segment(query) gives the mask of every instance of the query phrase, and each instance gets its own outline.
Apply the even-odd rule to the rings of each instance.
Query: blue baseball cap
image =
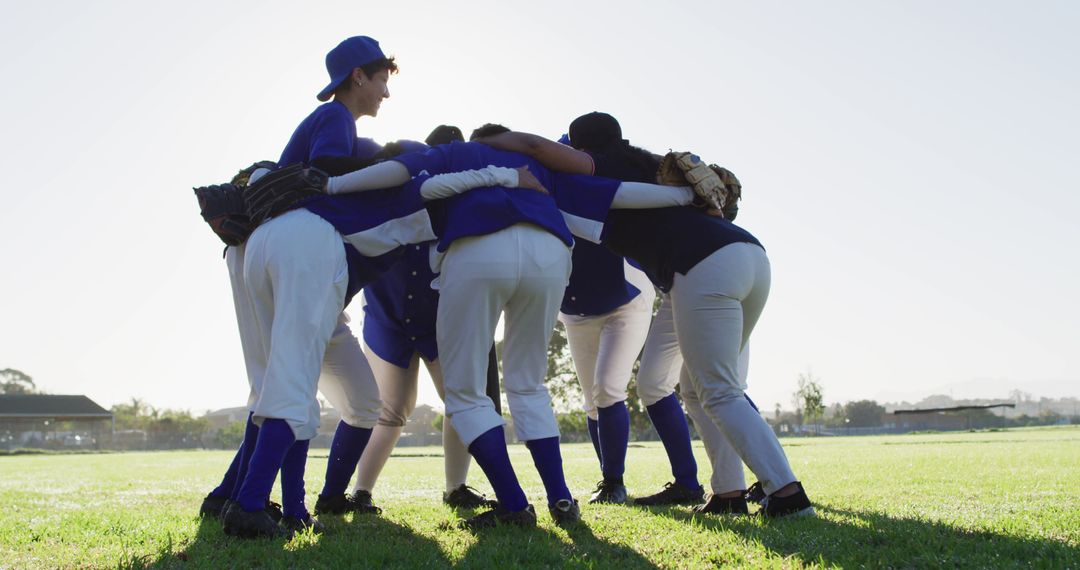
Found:
[[[330,83],[317,96],[318,100],[327,101],[335,89],[345,81],[356,67],[360,67],[385,57],[376,40],[366,36],[354,36],[346,39],[328,53],[325,60],[327,71],[331,79]]]

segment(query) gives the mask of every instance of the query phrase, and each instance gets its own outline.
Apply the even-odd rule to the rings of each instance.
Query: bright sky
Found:
[[[556,137],[581,113],[602,109],[618,117],[629,140],[653,150],[688,149],[734,170],[745,185],[739,223],[756,234],[768,248],[774,271],[772,296],[752,341],[750,394],[767,409],[789,402],[798,374],[810,370],[824,384],[826,401],[919,399],[932,393],[1003,398],[1013,387],[1041,396],[1080,396],[1080,246],[1078,157],[1080,153],[1080,5],[1073,2],[930,1],[706,2],[271,2],[106,2],[4,2],[0,33],[0,150],[6,182],[0,188],[0,266],[5,271],[0,299],[0,368],[20,368],[50,393],[84,393],[106,407],[137,396],[159,407],[202,410],[243,405],[247,390],[221,244],[201,221],[190,188],[229,179],[237,169],[259,159],[276,159],[295,126],[317,105],[314,95],[327,81],[323,58],[343,37],[373,35],[401,66],[378,118],[361,118],[358,133],[380,140],[421,139],[440,122],[471,129],[486,121]],[[438,402],[425,380],[420,399]]]

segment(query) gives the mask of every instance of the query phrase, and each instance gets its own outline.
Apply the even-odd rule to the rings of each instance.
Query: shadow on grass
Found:
[[[573,567],[605,568],[616,567],[621,569],[656,568],[654,564],[633,549],[597,537],[585,523],[577,523],[563,528],[566,534],[541,528],[527,529],[505,526],[479,531],[475,534],[477,539],[457,565],[465,568],[518,567],[558,568]]]
[[[213,519],[202,519],[193,539],[175,545],[171,536],[159,549],[157,554],[120,561],[117,568],[130,569],[157,568],[279,568],[324,567],[356,568],[360,567],[391,568],[447,567],[451,564],[436,542],[417,534],[408,527],[375,515],[352,515],[348,517],[321,517],[327,528],[325,535],[301,534],[289,542],[282,539],[239,539],[225,535],[219,522]]]
[[[1070,568],[1080,566],[1080,551],[1066,543],[1043,538],[1013,536],[981,530],[968,530],[933,521],[892,517],[879,512],[841,509],[815,505],[819,517],[771,520],[721,515],[701,515],[674,508],[653,510],[654,514],[665,516],[716,531],[735,533],[750,543],[756,543],[781,556],[803,562],[845,567],[963,567],[978,568],[1001,567]]]

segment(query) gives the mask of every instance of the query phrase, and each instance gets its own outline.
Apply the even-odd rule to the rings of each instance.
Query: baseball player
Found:
[[[580,240],[572,251],[573,269],[560,308],[559,320],[565,327],[568,344],[582,390],[589,434],[601,465],[602,478],[590,499],[590,503],[625,503],[628,495],[623,479],[629,437],[630,419],[626,403],[628,382],[649,328],[655,296],[654,288],[642,272],[600,245]],[[571,125],[569,143],[582,138],[581,130],[576,122]]]
[[[664,204],[689,202],[688,189],[626,184],[602,178],[554,175],[529,158],[475,143],[442,145],[422,154],[411,154],[329,181],[329,194],[364,190],[399,183],[414,175],[457,171],[486,165],[526,165],[553,194],[511,193],[500,187],[481,188],[441,203],[442,232],[437,250],[443,255],[438,259],[440,298],[436,331],[446,383],[446,410],[455,428],[491,482],[500,506],[466,521],[466,526],[474,528],[503,523],[534,525],[536,519],[507,456],[502,420],[483,391],[487,350],[501,311],[506,313],[504,380],[516,434],[530,450],[546,490],[550,515],[560,524],[579,520],[580,512],[565,483],[558,443],[558,430],[543,379],[546,368],[546,349],[570,270],[571,227],[575,235],[598,239],[609,208],[641,196]]]
[[[684,361],[679,380],[690,389],[716,430],[724,435],[709,453],[715,457],[740,457],[757,476],[766,495],[761,512],[766,516],[811,515],[815,512],[801,485],[795,477],[776,435],[745,396],[746,382],[740,374],[740,359],[767,297],[770,284],[769,262],[759,241],[748,232],[720,216],[706,214],[695,208],[678,207],[657,209],[615,210],[607,218],[601,242],[615,253],[635,260],[659,289],[669,295],[663,303],[670,305],[671,321]],[[595,160],[595,172],[619,178],[636,169],[642,178],[656,173],[656,163],[651,153],[627,146],[605,155],[565,158],[573,150],[539,137],[521,134],[505,138],[501,146],[531,153],[549,167],[577,171]],[[701,509],[706,512],[746,513],[745,486],[741,468],[728,467],[721,482],[714,479],[714,489],[723,488]]]
[[[266,221],[251,234],[246,245],[243,272],[245,298],[255,321],[251,325],[258,338],[258,363],[265,376],[255,390],[254,421],[260,425],[256,446],[236,501],[225,513],[223,521],[227,533],[242,536],[277,536],[281,532],[262,508],[278,470],[282,470],[284,506],[288,520],[292,485],[299,485],[297,509],[303,509],[302,477],[308,442],[317,432],[320,414],[315,392],[323,359],[340,314],[351,298],[363,287],[391,267],[407,244],[427,242],[435,237],[423,200],[447,197],[457,192],[440,183],[446,177],[471,177],[469,183],[456,186],[463,189],[498,184],[511,189],[520,185],[541,189],[538,182],[524,170],[490,167],[481,170],[438,177],[422,177],[403,189],[341,197],[325,197],[307,201],[301,209],[292,210]],[[375,385],[369,373],[360,380]],[[368,394],[372,391],[366,387],[354,393]],[[283,469],[293,461],[291,473]]]
[[[622,479],[629,436],[629,414],[625,407],[626,391],[633,365],[648,336],[654,338],[649,326],[655,292],[652,285],[640,270],[624,262],[607,248],[585,242],[575,249],[575,269],[583,277],[576,282],[573,274],[563,302],[564,310],[560,317],[567,327],[568,342],[583,389],[589,431],[600,460],[603,476],[591,500],[595,502],[621,503],[626,501],[626,489]],[[689,427],[675,391],[678,367],[669,360],[678,354],[677,345],[673,344],[674,354],[669,354],[657,339],[646,345],[637,377],[638,392],[668,455],[674,480],[657,494],[636,498],[635,503],[643,505],[697,504],[705,492],[698,480],[698,471],[689,436]],[[602,158],[628,144],[622,137],[621,127],[612,116],[602,113],[590,113],[573,120],[565,142],[589,154],[562,152],[562,147],[523,144],[514,133],[489,138],[484,141],[497,147],[535,153],[549,151],[547,158],[557,157],[561,168],[577,173],[592,173],[595,168],[593,156]],[[620,180],[641,182],[655,181],[655,168],[607,169],[603,174]],[[572,314],[574,307],[583,305],[576,299],[591,300],[588,304],[601,306],[594,314]],[[611,300],[627,298],[628,302],[605,314]],[[630,295],[630,291],[643,291],[637,298]],[[650,155],[639,157],[652,165]],[[595,400],[600,400],[601,410],[596,410]]]
[[[375,375],[383,405],[381,414],[358,464],[353,497],[370,497],[379,476],[416,404],[418,375],[421,359],[431,376],[440,398],[445,398],[442,374],[435,337],[435,324],[439,293],[429,285],[437,277],[431,270],[429,260],[433,241],[407,248],[399,261],[387,273],[363,289],[365,318],[363,324],[364,351]],[[443,436],[445,490],[442,501],[451,507],[472,508],[494,505],[495,501],[488,499],[466,484],[471,457],[449,421],[443,421]],[[463,139],[459,128],[443,125],[434,130],[425,141],[429,146]],[[488,395],[499,404],[498,368],[493,345],[489,351],[488,374]]]
[[[559,320],[565,327],[568,343],[582,391],[589,432],[600,461],[603,476],[589,502],[622,504],[628,499],[623,479],[626,453],[629,439],[630,417],[626,406],[627,386],[635,363],[648,333],[655,296],[654,288],[642,272],[601,246],[580,239],[572,251],[573,269],[560,306]]]
[[[316,96],[322,101],[334,100],[317,108],[297,128],[278,161],[279,166],[310,161],[330,170],[357,166],[358,154],[366,151],[363,141],[357,138],[355,121],[361,116],[376,116],[383,98],[390,96],[385,83],[397,68],[392,58],[386,58],[374,39],[360,36],[346,39],[328,53],[325,63],[332,82]],[[320,389],[342,416],[332,444],[324,488],[315,511],[364,510],[365,506],[345,499],[344,490],[378,415],[379,404],[377,387],[358,343],[348,326],[348,317],[340,313],[325,352]],[[248,408],[255,410],[266,370],[262,368],[267,357],[268,347],[262,346],[257,324],[259,318],[246,298],[247,287],[243,273],[247,246],[229,248],[227,255],[243,349],[252,388]],[[284,461],[282,476],[285,526],[296,529],[316,525],[303,506],[302,458],[306,456],[306,438],[300,438],[288,461]],[[236,482],[246,481],[246,469],[255,453],[259,432],[251,420],[237,463]],[[234,486],[233,498],[239,501],[241,490],[239,483]],[[291,475],[294,469],[300,469],[300,476]]]

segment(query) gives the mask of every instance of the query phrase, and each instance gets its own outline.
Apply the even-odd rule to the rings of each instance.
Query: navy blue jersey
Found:
[[[347,108],[340,102],[333,101],[321,105],[305,118],[295,130],[278,161],[279,168],[298,163],[310,164],[314,159],[322,157],[359,157],[360,152],[369,153],[372,147],[365,143],[358,144],[355,119]]]
[[[762,246],[755,237],[745,230],[718,216],[710,216],[695,207],[681,207],[629,210],[613,210],[605,225],[602,243],[616,254],[627,257],[640,267],[657,287],[666,293],[671,289],[675,272],[685,274],[698,263],[719,249],[732,243],[747,242]],[[651,182],[655,175],[652,170],[641,163],[616,153],[590,153],[594,160],[596,175],[630,181]]]
[[[640,290],[625,280],[623,258],[611,252],[610,248],[594,246],[590,243],[579,243],[573,250],[573,269],[562,302],[561,311],[566,314],[585,316],[605,314],[627,303],[639,294]],[[626,164],[622,161],[608,160],[599,154],[592,154],[595,167],[603,165],[605,170],[601,175],[622,181],[655,182],[655,171],[647,171],[634,164]]]
[[[438,358],[435,329],[439,293],[430,286],[436,275],[431,271],[429,262],[430,248],[435,242],[421,244],[405,247],[402,255],[389,271],[363,289],[366,302],[363,335],[366,344],[382,359],[402,368],[408,368],[414,352],[419,352],[425,359],[432,361]]]
[[[613,210],[605,226],[602,243],[615,253],[634,260],[658,288],[665,292],[669,292],[676,272],[684,275],[698,263],[722,247],[734,243],[746,242],[761,246],[760,242],[750,233],[719,216],[712,216],[695,207],[684,206],[652,209]]]
[[[444,252],[454,240],[465,237],[491,234],[519,223],[535,224],[556,236],[569,246],[573,244],[573,235],[598,242],[603,225],[619,182],[595,177],[553,173],[534,160],[524,155],[494,149],[483,144],[454,142],[450,144],[437,146],[423,153],[410,153],[392,159],[404,164],[412,175],[431,175],[484,168],[491,165],[515,168],[526,165],[551,194],[544,194],[530,190],[493,187],[478,188],[442,201],[432,208],[440,238],[437,249]]]
[[[583,316],[601,315],[609,312],[627,303],[639,294],[640,290],[625,280],[624,259],[605,247],[582,240],[576,243],[572,253],[572,270],[560,309],[564,314]]]

